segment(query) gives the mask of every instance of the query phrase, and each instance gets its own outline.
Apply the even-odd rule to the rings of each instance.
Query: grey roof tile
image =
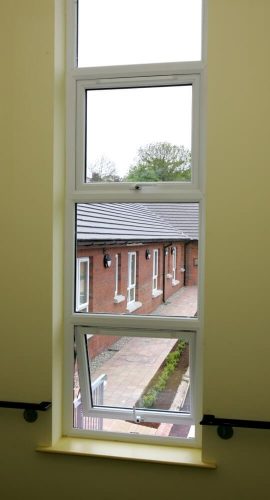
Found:
[[[198,209],[197,204],[177,203],[170,204],[129,203],[95,203],[91,204],[77,204],[77,240],[83,242],[90,244],[106,241],[131,242],[147,241],[178,240],[187,240],[191,238],[196,238],[198,219]],[[192,209],[188,209],[187,205],[194,205]],[[189,228],[191,234],[187,233]],[[189,219],[193,217],[194,221]]]
[[[186,233],[192,239],[198,239],[199,233],[199,208],[198,203],[153,203],[149,204],[145,204],[155,215],[159,215],[164,221],[168,221],[176,230],[180,230]]]

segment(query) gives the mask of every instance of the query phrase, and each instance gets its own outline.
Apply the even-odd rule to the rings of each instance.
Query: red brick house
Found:
[[[94,203],[77,205],[76,226],[77,243],[76,298],[76,310],[86,312],[124,314],[151,314],[162,302],[166,302],[171,295],[184,286],[197,285],[198,253],[198,203],[140,203],[136,204],[122,203]]]

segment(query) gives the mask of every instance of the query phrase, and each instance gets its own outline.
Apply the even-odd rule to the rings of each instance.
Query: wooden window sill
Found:
[[[217,468],[215,464],[202,462],[201,450],[196,448],[187,448],[171,446],[155,445],[109,441],[69,437],[61,437],[54,445],[46,447],[37,447],[38,452],[65,454],[84,456],[91,456],[116,459],[142,461],[160,463],[173,464],[211,469]]]

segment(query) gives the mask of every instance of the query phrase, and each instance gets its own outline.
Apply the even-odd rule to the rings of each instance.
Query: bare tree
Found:
[[[119,182],[121,179],[117,173],[116,168],[114,162],[113,162],[104,156],[101,156],[94,164],[90,164],[87,170],[87,182]]]

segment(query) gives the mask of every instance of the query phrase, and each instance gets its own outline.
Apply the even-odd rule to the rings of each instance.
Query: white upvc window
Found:
[[[176,247],[172,247],[172,278],[174,282],[176,279],[176,271],[177,255],[177,251]]]
[[[119,281],[121,269],[121,255],[117,254],[115,256],[115,286],[114,299],[114,303],[117,304],[122,302],[125,300],[125,296],[119,293]]]
[[[157,291],[158,287],[158,256],[159,254],[158,249],[154,249],[153,252],[153,275],[152,288],[152,292]]]
[[[77,258],[76,281],[76,311],[88,312],[89,304],[89,258]]]
[[[114,369],[119,372],[118,390],[116,390],[112,379],[111,368],[106,371],[104,363],[101,369],[102,373],[96,372],[92,358],[91,344],[95,344],[95,336],[100,339],[115,335],[115,331],[105,327],[102,329],[90,326],[88,327],[75,327],[75,338],[79,369],[81,395],[84,418],[92,417],[99,419],[103,430],[110,430],[113,419],[124,421],[122,426],[130,427],[130,423],[134,422],[135,427],[146,424],[148,428],[149,422],[156,429],[158,424],[162,422],[161,434],[155,432],[158,438],[163,434],[166,427],[175,429],[194,424],[193,412],[195,407],[194,394],[190,394],[189,389],[194,383],[195,332],[190,332],[163,329],[161,334],[156,328],[138,330],[128,326],[121,332],[124,342],[132,349],[129,362],[131,368],[135,358],[141,364],[140,373],[130,374],[133,381],[132,385],[136,387],[136,379],[140,380],[137,385],[143,385],[144,393],[134,390],[130,384],[127,389],[125,381],[130,375],[124,371],[125,359],[119,361]],[[155,351],[160,356],[165,355],[166,370],[170,370],[172,356],[176,357],[184,352],[188,369],[185,376],[174,388],[167,391],[167,395],[173,392],[173,397],[161,406],[153,390],[148,390],[148,382],[147,373],[156,374],[155,359]],[[147,357],[147,349],[153,353],[149,365],[142,361],[142,356]],[[181,369],[174,374],[181,378]],[[123,404],[123,399],[129,391],[129,395]],[[91,377],[92,372],[100,375]],[[176,401],[172,408],[171,400]],[[141,352],[144,347],[146,352]]]
[[[152,297],[155,298],[160,296],[161,294],[162,296],[162,290],[160,289],[158,289],[158,285],[159,265],[159,251],[158,249],[154,249],[153,252],[153,265],[152,284]]]
[[[179,280],[176,279],[177,261],[177,248],[174,246],[171,251],[172,251],[172,285],[175,286],[179,284]]]
[[[117,253],[115,256],[115,288],[114,297],[116,298],[118,296],[119,278],[119,256]]]
[[[136,296],[136,252],[129,252],[128,255],[128,277],[127,298],[127,304],[128,306],[134,302],[135,302]]]
[[[168,0],[164,3],[137,1],[134,10],[134,21],[148,37],[138,47],[142,37],[129,36],[134,32],[123,17],[126,11],[123,0],[106,1],[106,26],[104,19],[104,3],[81,0],[68,0],[67,137],[67,208],[66,217],[65,382],[64,434],[74,436],[95,436],[131,440],[141,439],[164,443],[173,442],[195,445],[199,443],[201,410],[201,358],[203,314],[202,287],[203,278],[204,214],[203,160],[204,156],[204,97],[205,50],[202,44],[202,0]],[[164,313],[147,312],[147,304],[137,302],[136,294],[147,265],[138,248],[146,243],[161,242],[160,231],[169,231],[164,244],[175,240],[172,229],[161,223],[152,229],[149,215],[141,240],[128,212],[123,226],[124,204],[134,204],[134,221],[140,203],[198,204],[200,222],[198,314],[194,318]],[[80,259],[78,248],[94,247],[93,270],[91,265],[91,297],[96,305],[91,313],[83,314],[83,304],[89,309],[88,302],[79,297],[80,285],[74,259]],[[126,245],[128,256],[127,263],[122,259],[121,278],[127,289],[127,311],[124,304],[116,307],[112,302],[112,293],[118,296],[118,256],[115,262],[115,275],[112,267],[104,267],[100,249],[109,254],[113,245]],[[181,375],[172,400],[163,409],[158,398],[166,383],[162,369],[176,364],[181,359]],[[94,290],[99,289],[101,308],[108,294],[113,307],[122,311],[118,315],[113,312],[99,313]],[[153,254],[153,291],[158,286],[158,250]],[[76,411],[73,400],[75,386],[81,395],[82,413],[73,418]],[[160,158],[167,149],[177,159],[160,168]],[[188,426],[195,426],[195,432],[184,436],[182,430]],[[154,26],[155,41],[149,44],[149,29]],[[149,283],[139,296],[149,298]],[[108,211],[116,229],[111,233]],[[156,155],[150,166],[146,154]],[[94,214],[89,219],[89,207],[94,204]],[[153,380],[159,383],[148,391]],[[151,22],[154,10],[157,23]],[[123,385],[116,392],[115,383]],[[185,54],[181,52],[184,47],[190,51]],[[137,270],[141,279],[136,283]],[[131,376],[133,384],[132,395],[130,388]],[[178,39],[183,33],[183,43]]]

